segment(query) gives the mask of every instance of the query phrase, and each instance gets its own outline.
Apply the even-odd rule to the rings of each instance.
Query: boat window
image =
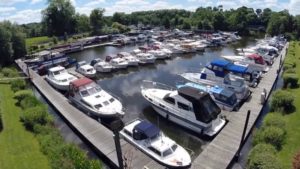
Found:
[[[92,69],[87,69],[87,72],[92,72],[94,70]]]
[[[176,145],[178,144],[174,144],[171,148],[172,148],[173,152],[175,152],[178,146]]]
[[[80,92],[81,96],[84,97],[89,96],[89,94],[87,90],[83,90],[81,91]]]
[[[96,110],[97,109],[99,109],[103,106],[100,104],[99,104],[95,105]]]
[[[202,105],[203,107],[202,109],[204,112],[205,110],[208,115],[209,113],[209,117],[212,119],[214,119],[218,117],[216,116],[220,113],[220,109],[210,97],[206,97],[206,98],[202,100]]]
[[[170,98],[168,93],[164,98],[165,101],[169,103],[174,105],[175,103],[175,99],[171,97]]]
[[[131,131],[130,133],[129,131],[125,129],[124,132],[126,134],[132,137]]]
[[[178,108],[188,111],[191,110],[190,106],[187,105],[180,102],[177,102]]]
[[[59,75],[61,73],[59,71],[55,71],[54,70],[53,75]]]
[[[110,104],[108,103],[110,102],[106,101],[102,103],[105,105],[103,106],[106,106]]]
[[[134,129],[133,132],[133,138],[136,140],[142,140],[147,139],[147,136],[146,135],[142,133],[137,130]]]
[[[163,152],[163,157],[165,157],[173,153],[173,152],[170,148],[166,150]]]
[[[159,156],[161,156],[161,153],[157,150],[151,146],[152,147],[149,147],[150,150]]]
[[[111,103],[115,101],[115,99],[114,98],[110,98],[109,100]]]

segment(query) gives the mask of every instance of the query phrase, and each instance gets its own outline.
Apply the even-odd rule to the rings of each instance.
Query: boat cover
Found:
[[[159,135],[160,131],[159,128],[156,127],[156,126],[149,122],[145,120],[142,121],[134,127],[134,131],[135,130],[146,135],[149,138],[151,138],[155,136]]]
[[[206,123],[208,123],[217,118],[217,117],[221,112],[221,110],[217,105],[212,99],[208,93],[191,87],[185,86],[187,87],[182,87],[178,89],[178,94],[188,100],[193,104],[194,113],[196,117],[197,120]]]
[[[84,86],[93,82],[94,81],[88,78],[84,78],[86,77],[70,82],[71,86],[75,87],[73,88],[78,88],[82,86]]]

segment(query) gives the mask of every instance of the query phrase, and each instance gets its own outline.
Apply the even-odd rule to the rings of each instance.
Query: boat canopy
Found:
[[[217,105],[212,99],[208,93],[197,89],[195,88],[189,87],[185,86],[187,87],[182,87],[178,89],[178,94],[188,100],[193,104],[193,107],[196,119],[199,121],[206,123],[208,123],[217,118],[217,117],[221,112],[221,110]]]
[[[244,74],[245,73],[247,72],[247,67],[237,65],[233,64],[231,64],[227,66],[226,69],[231,72]]]
[[[138,132],[146,136],[148,137],[146,138],[151,138],[159,135],[160,131],[158,127],[157,127],[151,123],[145,120],[142,121],[134,127],[134,132]]]
[[[210,64],[213,66],[225,67],[230,64],[232,63],[226,60],[220,59],[215,59],[217,60],[213,60]]]
[[[88,78],[83,77],[85,78],[83,78],[73,81],[70,83],[72,87],[73,86],[75,88],[80,88],[78,87],[84,86],[88,84],[93,83],[93,80],[92,80]]]

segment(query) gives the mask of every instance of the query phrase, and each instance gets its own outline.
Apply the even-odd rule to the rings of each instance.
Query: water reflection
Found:
[[[140,87],[143,80],[150,80],[155,81],[169,85],[174,86],[177,81],[183,81],[177,74],[185,72],[192,69],[199,69],[204,66],[210,61],[217,58],[221,55],[229,55],[234,54],[236,48],[245,47],[249,45],[253,45],[255,43],[254,39],[249,38],[235,44],[232,44],[222,48],[218,48],[208,49],[204,52],[193,54],[182,55],[166,60],[156,62],[156,64],[129,68],[125,70],[121,70],[108,74],[99,74],[97,77],[97,82],[106,90],[120,98],[126,110],[126,114],[123,121],[127,122],[137,118],[146,119],[156,124],[169,136],[183,146],[194,151],[196,155],[199,154],[207,142],[196,135],[158,116],[156,112],[151,107],[149,103],[144,99],[140,93]],[[75,53],[71,55],[80,61],[84,60],[88,62],[95,58],[99,57],[104,59],[107,55],[116,54],[119,52],[125,51],[129,52],[138,47],[136,46],[127,46],[125,47],[100,47],[86,50],[80,53]]]

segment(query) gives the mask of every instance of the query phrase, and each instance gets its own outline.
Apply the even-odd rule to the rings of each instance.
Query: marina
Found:
[[[159,126],[166,134],[188,150],[192,153],[192,163],[191,168],[225,168],[231,164],[233,158],[238,150],[243,128],[245,116],[248,110],[252,111],[246,135],[247,136],[251,130],[263,106],[260,104],[262,92],[267,91],[266,99],[268,97],[274,83],[278,76],[277,71],[281,62],[280,59],[284,59],[285,53],[281,53],[267,73],[262,75],[263,76],[256,88],[251,88],[252,94],[250,99],[246,101],[238,111],[232,112],[222,111],[221,116],[226,117],[227,123],[225,126],[216,136],[213,140],[207,140],[192,132],[186,130],[177,125],[172,124],[168,121],[157,115],[147,102],[143,99],[140,93],[140,86],[143,80],[154,80],[159,79],[159,81],[175,87],[175,81],[183,81],[178,74],[186,72],[191,68],[201,68],[214,59],[218,59],[221,54],[231,54],[235,52],[231,49],[237,48],[234,43],[228,47],[223,47],[216,49],[208,49],[204,52],[180,55],[167,60],[158,60],[154,65],[147,65],[140,67],[130,67],[126,69],[113,71],[111,74],[97,74],[96,81],[104,89],[118,96],[125,107],[126,112],[123,121],[126,123],[136,118],[146,119]],[[96,152],[105,156],[112,166],[119,166],[112,132],[97,121],[91,118],[71,105],[66,97],[52,88],[45,80],[34,71],[27,67],[21,60],[17,60],[16,62],[25,74],[30,74],[31,81],[34,85],[50,103],[53,106],[61,113],[64,118],[92,147],[96,148]],[[130,165],[134,168],[165,168],[121,138],[121,145],[124,159],[127,159],[126,165]],[[75,58],[79,61],[85,61],[88,63],[99,56],[104,59],[105,56],[122,52],[130,52],[137,46],[126,46],[124,47],[103,47],[88,49],[82,52],[72,54],[71,57]],[[176,134],[187,139],[183,140],[175,136],[174,128],[176,130]],[[67,70],[72,74],[77,75],[73,68]],[[250,44],[254,42],[250,40]],[[281,51],[285,52],[285,48]]]

